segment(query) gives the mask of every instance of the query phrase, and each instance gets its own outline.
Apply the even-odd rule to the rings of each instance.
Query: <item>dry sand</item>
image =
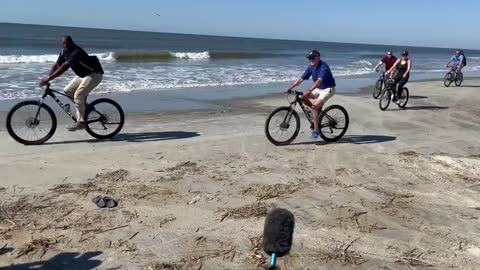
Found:
[[[409,83],[412,97],[406,110],[399,110],[392,106],[385,113],[379,110],[377,101],[369,93],[347,96],[337,95],[329,102],[346,106],[351,118],[351,125],[346,136],[339,143],[308,142],[309,128],[303,121],[302,132],[291,146],[275,147],[266,140],[263,129],[266,117],[274,108],[286,104],[284,96],[221,102],[225,110],[183,113],[129,114],[124,132],[115,141],[99,142],[91,140],[85,132],[68,133],[61,126],[50,142],[41,146],[24,147],[11,140],[2,125],[0,132],[0,270],[44,269],[260,269],[266,258],[259,249],[265,214],[271,207],[285,207],[295,214],[296,224],[292,254],[280,263],[288,269],[479,269],[480,261],[480,80],[466,80],[463,87],[444,88],[441,82]],[[119,207],[111,210],[97,209],[90,199],[98,195],[108,195],[121,201]]]

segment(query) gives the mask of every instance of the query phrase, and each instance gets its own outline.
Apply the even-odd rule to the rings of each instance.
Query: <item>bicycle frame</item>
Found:
[[[64,104],[58,99],[54,93],[56,93],[62,96],[69,98],[66,94],[63,93],[50,88],[51,87],[47,86],[40,100],[40,105],[36,115],[35,120],[37,120],[38,115],[40,111],[40,106],[43,104],[46,97],[49,96],[65,111],[65,113],[71,117],[73,121],[77,121],[76,117],[71,113],[71,111],[66,109]]]
[[[293,101],[290,101],[290,109],[295,110],[297,104],[299,104],[299,105],[306,117],[310,124],[313,124],[313,119],[311,119],[308,115],[307,107],[304,105],[300,98],[300,96],[304,94],[301,92],[295,91],[295,97]],[[284,118],[284,123],[290,123],[291,118],[293,114],[291,113],[287,114],[285,120]],[[335,122],[336,121],[332,117],[327,114],[325,115],[328,119],[330,123],[331,122],[331,121]],[[331,126],[329,122],[328,124],[320,125],[320,128],[330,127]],[[323,112],[321,109],[319,113],[320,116]]]
[[[55,93],[68,98],[70,99],[66,94],[50,88],[50,86],[47,86],[42,96],[39,101],[40,105],[37,111],[35,118],[35,124],[38,120],[38,118],[40,111],[41,105],[43,104],[46,97],[49,96],[60,106],[67,115],[71,117],[71,119],[75,122],[77,122],[77,118],[70,112],[72,111],[65,108],[65,104],[60,101],[55,94]],[[94,109],[93,110],[101,116],[98,119],[87,121],[87,124],[98,122],[103,120],[104,116],[103,114]]]

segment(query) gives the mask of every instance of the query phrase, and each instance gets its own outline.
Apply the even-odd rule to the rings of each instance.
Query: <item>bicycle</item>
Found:
[[[63,104],[54,93],[67,97],[64,93],[52,89],[47,84],[40,100],[28,100],[20,102],[13,107],[9,112],[7,116],[6,123],[7,130],[10,136],[16,141],[25,145],[37,145],[42,144],[49,140],[55,133],[57,126],[57,119],[54,112],[44,101],[47,96],[51,97],[65,112],[75,123],[77,120],[70,110],[70,103]],[[123,110],[119,104],[110,99],[104,98],[99,98],[88,104],[85,112],[86,128],[87,133],[93,137],[101,140],[113,138],[120,132],[124,124],[125,119]],[[21,131],[25,131],[22,135]]]
[[[385,85],[385,80],[386,80],[385,76],[385,72],[382,72],[379,79],[376,82],[374,86],[373,93],[373,98],[376,99],[380,96],[382,90],[384,85]],[[378,73],[378,70],[377,71]]]
[[[298,103],[310,124],[312,130],[313,128],[312,112],[302,103],[300,98],[303,94],[302,92],[294,91],[295,97],[291,102],[287,93],[287,99],[290,104],[289,106],[283,106],[276,109],[268,116],[265,125],[265,131],[267,139],[274,145],[288,145],[297,137],[300,129],[300,121],[299,114],[295,109]],[[349,116],[345,108],[339,105],[332,105],[320,112],[319,118],[320,120],[320,129],[319,131],[321,138],[327,142],[334,142],[343,137],[347,130],[349,125]],[[282,141],[283,133],[290,130],[293,130],[293,134]],[[275,139],[272,135],[273,131],[280,131],[280,137]],[[269,130],[272,125],[275,130]],[[291,129],[292,124],[296,125]],[[293,117],[294,119],[293,123],[291,121]],[[275,117],[276,121],[272,121]],[[340,133],[333,133],[337,131]]]
[[[453,66],[447,73],[445,76],[444,81],[445,88],[450,86],[452,82],[455,82],[455,84],[457,87],[461,86],[461,85],[463,81],[463,74],[461,71],[457,72],[457,67]]]
[[[381,97],[379,101],[379,106],[382,111],[385,111],[388,107],[396,90],[396,84],[394,79],[391,78],[387,80],[385,89],[383,91]],[[409,98],[409,92],[408,88],[404,87],[399,91],[401,91],[398,95],[398,100],[397,105],[401,108],[405,108],[408,102]]]

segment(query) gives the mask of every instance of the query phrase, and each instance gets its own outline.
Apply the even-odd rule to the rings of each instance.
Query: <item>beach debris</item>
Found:
[[[167,216],[163,218],[159,221],[159,226],[160,228],[166,224],[168,223],[176,220],[176,217],[172,215],[168,215],[170,216]]]
[[[198,195],[196,196],[186,204],[191,205],[192,205],[198,202],[199,200],[200,202],[201,197],[202,196]]]
[[[368,261],[365,259],[359,254],[349,249],[353,246],[353,244],[359,240],[359,238],[358,238],[348,243],[343,243],[339,245],[338,245],[334,248],[333,252],[322,252],[322,256],[320,257],[326,261],[334,260],[338,260],[342,262],[344,264],[348,264],[352,266],[358,266]]]
[[[263,217],[267,215],[268,211],[271,207],[271,206],[262,202],[257,202],[259,203],[250,204],[235,208],[227,208],[223,209],[224,211],[223,216],[222,214],[221,221],[222,221],[227,218],[239,219],[243,219],[256,218]]]
[[[242,191],[241,192],[242,195],[246,195],[253,196],[257,198],[257,200],[265,200],[283,196],[283,195],[292,194],[300,189],[300,184],[293,183],[283,184],[278,183],[273,185],[265,185],[259,184],[253,185]]]
[[[21,257],[26,255],[31,254],[33,255],[38,254],[38,258],[42,258],[48,249],[50,249],[58,243],[59,243],[59,239],[49,238],[38,238],[40,239],[35,239],[25,245],[19,249],[18,253],[16,256],[17,259]]]

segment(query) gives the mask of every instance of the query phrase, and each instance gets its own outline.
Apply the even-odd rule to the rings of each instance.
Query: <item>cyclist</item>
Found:
[[[62,40],[62,49],[58,58],[51,70],[48,77],[40,81],[40,86],[44,86],[48,84],[53,80],[65,73],[70,67],[76,75],[65,88],[64,90],[67,95],[75,104],[77,116],[77,122],[73,125],[66,128],[70,131],[73,131],[86,128],[84,117],[86,105],[86,99],[89,93],[101,82],[104,72],[98,58],[94,56],[90,56],[81,48],[75,44],[71,36],[65,35]]]
[[[328,99],[332,97],[335,93],[335,88],[336,84],[332,73],[328,65],[321,60],[319,50],[312,50],[307,57],[310,63],[303,75],[288,88],[288,92],[290,92],[304,81],[309,79],[311,76],[314,83],[308,91],[304,92],[301,98],[304,104],[312,109],[313,119],[314,124],[311,139],[317,139],[319,135],[319,112]]]
[[[412,67],[412,62],[410,58],[409,60],[409,55],[408,51],[403,51],[401,59],[398,59],[388,72],[389,73],[396,72],[393,78],[394,78],[395,84],[398,84],[397,89],[394,94],[394,96],[393,101],[397,103],[398,103],[398,95],[403,87],[405,86],[409,79],[410,72]]]
[[[380,61],[376,66],[374,69],[377,73],[378,72],[378,68],[383,64],[385,64],[385,69],[386,73],[388,72],[395,63],[397,60],[397,58],[393,55],[392,51],[388,51],[386,56],[382,59]]]
[[[446,65],[446,67],[449,67],[450,64],[453,63],[452,68],[455,72],[459,72],[460,73],[462,69],[466,64],[466,60],[463,53],[463,50],[456,50],[455,53],[456,54],[452,56]]]

